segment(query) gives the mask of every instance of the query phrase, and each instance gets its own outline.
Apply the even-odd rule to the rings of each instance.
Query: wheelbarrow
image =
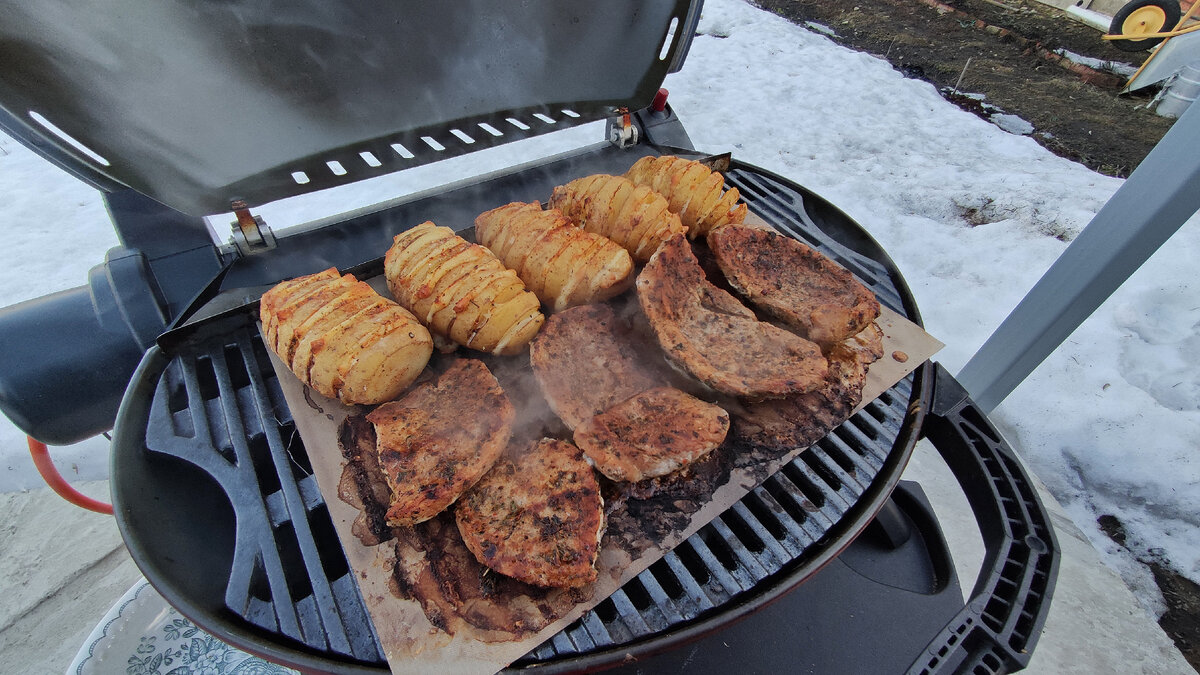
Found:
[[[1200,4],[1192,3],[1186,13],[1182,13],[1180,3],[1176,0],[1133,0],[1123,6],[1114,16],[1107,34],[1101,39],[1111,41],[1114,46],[1124,51],[1135,52],[1149,49],[1173,37],[1200,30],[1200,19],[1195,17]]]

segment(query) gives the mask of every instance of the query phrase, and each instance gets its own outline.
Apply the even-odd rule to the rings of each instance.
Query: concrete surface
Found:
[[[72,507],[48,490],[0,494],[0,564],[5,572],[0,581],[0,673],[62,673],[105,612],[140,576],[123,545],[113,519]],[[1102,565],[1095,551],[1043,489],[1042,496],[1051,511],[1064,555],[1048,621],[1027,672],[1036,675],[1119,673],[1190,674],[1194,672],[1158,626],[1143,611],[1117,575]],[[920,444],[905,477],[920,481],[940,518],[964,586],[969,588],[976,576],[983,549],[972,515],[955,481],[931,445]],[[107,482],[79,485],[90,496],[107,500]]]
[[[92,513],[71,505],[47,489],[0,494],[0,567],[4,572],[0,580],[0,673],[62,673],[102,616],[141,576],[125,549],[113,517]],[[76,484],[77,489],[94,498],[108,501],[108,483],[104,481]]]

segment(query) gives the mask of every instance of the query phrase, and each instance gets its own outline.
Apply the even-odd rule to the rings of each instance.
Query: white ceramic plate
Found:
[[[108,612],[92,632],[66,671],[70,675],[298,675],[296,671],[267,662],[228,645],[201,630],[173,609],[146,581],[142,580],[131,588]]]

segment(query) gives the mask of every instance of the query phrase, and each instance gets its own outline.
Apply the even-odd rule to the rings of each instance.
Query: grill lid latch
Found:
[[[607,139],[619,148],[625,148],[637,144],[639,140],[638,127],[633,123],[631,114],[626,107],[616,109],[617,116],[607,119]]]
[[[276,248],[276,239],[273,233],[260,216],[255,216],[250,213],[246,202],[238,200],[231,203],[231,207],[237,219],[231,223],[232,233],[231,240],[241,255],[247,255]]]

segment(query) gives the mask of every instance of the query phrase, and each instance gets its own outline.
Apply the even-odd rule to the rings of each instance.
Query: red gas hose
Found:
[[[112,515],[114,511],[112,505],[91,498],[75,490],[61,475],[51,460],[47,447],[44,443],[27,436],[29,449],[35,466],[42,477],[55,493],[70,503],[80,507],[94,512]]]

